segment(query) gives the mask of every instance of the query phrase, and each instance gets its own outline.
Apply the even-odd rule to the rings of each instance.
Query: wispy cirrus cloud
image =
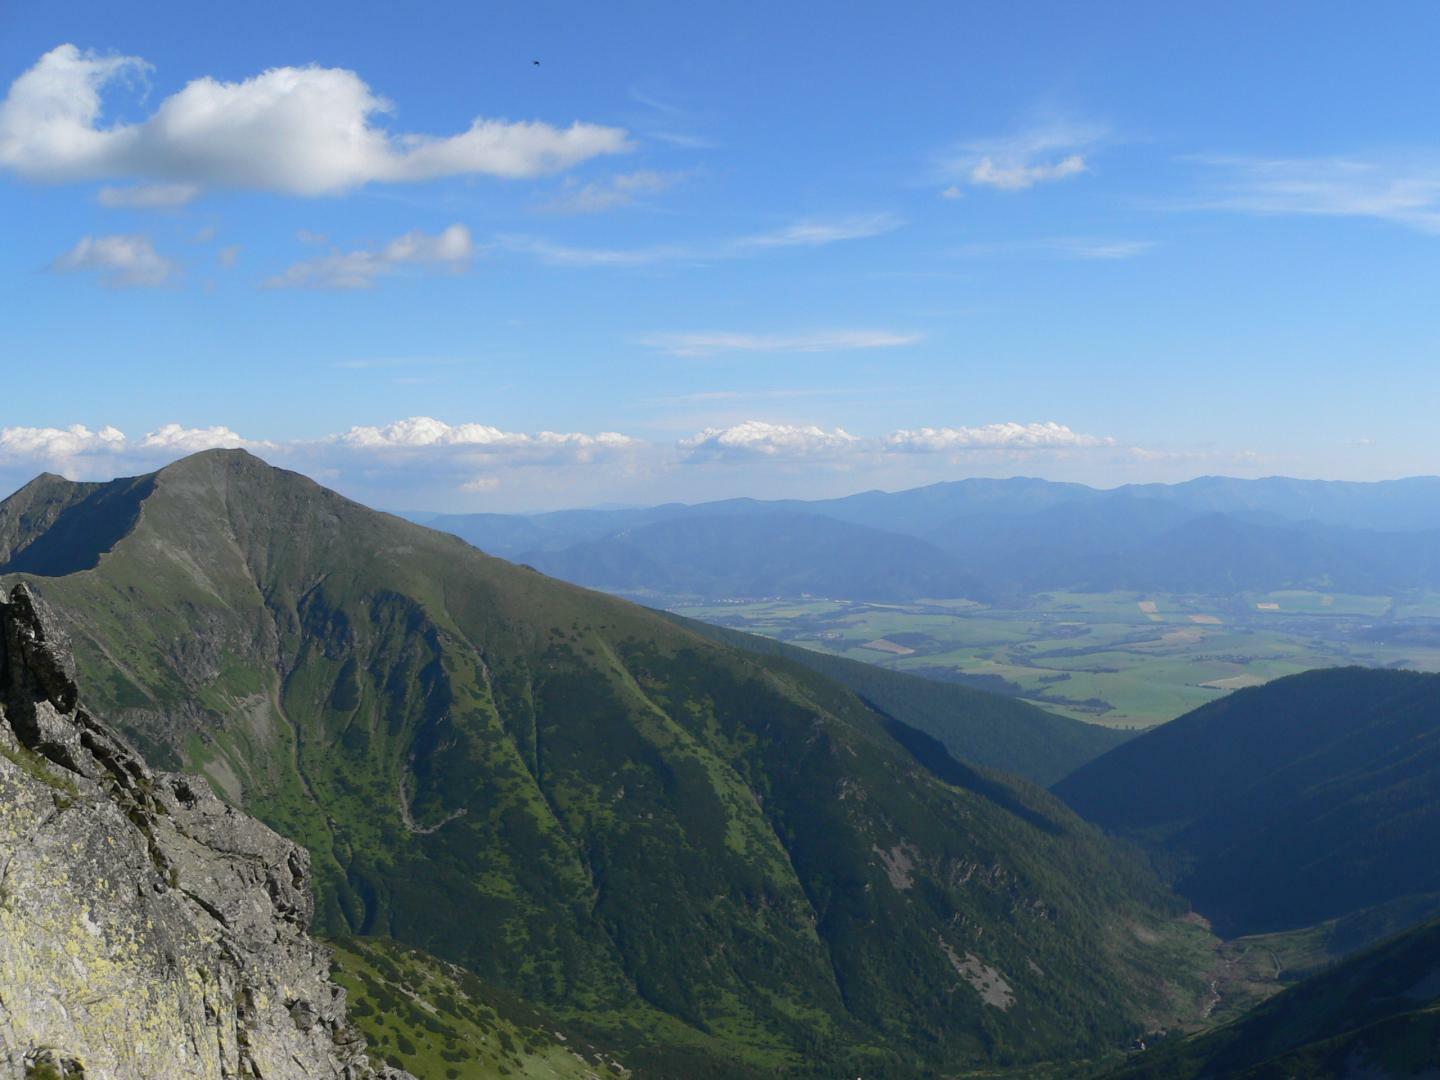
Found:
[[[918,344],[923,335],[883,330],[841,329],[785,334],[713,332],[653,333],[637,339],[638,343],[681,357],[701,357],[730,352],[763,353],[813,353],[902,347]]]
[[[64,273],[94,273],[102,286],[115,289],[152,288],[168,284],[180,274],[180,265],[158,253],[149,237],[142,235],[84,236],[75,246],[52,263],[52,269]]]
[[[814,219],[798,221],[769,232],[737,238],[729,243],[729,249],[740,252],[778,248],[823,246],[837,242],[875,237],[899,229],[904,223],[903,219],[892,213],[872,213],[829,219]]]
[[[633,268],[673,262],[704,261],[702,257],[692,249],[680,246],[662,245],[638,248],[594,248],[557,243],[537,238],[511,235],[499,237],[501,247],[518,254],[528,255],[547,265],[570,267],[600,267]]]
[[[960,141],[939,155],[936,170],[941,181],[948,184],[941,194],[949,198],[957,198],[964,193],[960,185],[988,187],[1004,191],[1021,191],[1039,184],[1067,179],[1089,172],[1089,157],[1108,137],[1108,130],[1098,125],[1057,121],[1024,129],[1008,135]]]
[[[549,265],[581,267],[611,267],[630,268],[682,262],[701,263],[749,257],[776,250],[818,247],[879,236],[903,226],[904,221],[891,213],[876,213],[825,219],[803,219],[767,232],[701,243],[662,244],[633,248],[594,248],[562,244],[539,238],[513,235],[499,238],[499,243],[508,250],[529,255]]]
[[[1389,157],[1271,158],[1224,156],[1201,156],[1188,159],[1207,170],[1200,193],[1181,202],[1181,208],[1230,211],[1265,216],[1287,215],[1372,218],[1429,233],[1440,233],[1440,158],[1431,157]]]
[[[121,187],[107,186],[101,188],[97,195],[97,201],[103,206],[109,208],[150,209],[170,209],[186,205],[200,194],[199,185],[187,183],[163,183]]]
[[[595,157],[626,152],[634,145],[623,129],[576,121],[564,128],[539,121],[515,122],[478,118],[463,132],[444,136],[393,132],[375,122],[394,108],[352,70],[314,66],[273,68],[234,83],[201,76],[163,100],[145,120],[101,126],[106,92],[125,80],[144,80],[151,66],[138,57],[102,56],[67,43],[48,52],[14,81],[0,106],[0,167],[37,182],[132,179],[147,185],[168,185],[173,196],[184,186],[251,189],[306,196],[339,194],[372,182],[418,182],[454,176],[532,177],[558,172]],[[119,202],[149,199],[157,189],[143,187],[110,196]]]
[[[631,173],[618,174],[602,180],[585,183],[567,183],[559,195],[541,207],[544,211],[563,214],[582,214],[597,213],[634,205],[646,196],[660,193],[682,181],[687,174],[680,172],[662,172],[651,170],[639,170]]]
[[[396,238],[379,249],[344,252],[336,250],[326,255],[296,263],[263,283],[266,288],[306,288],[340,290],[372,288],[380,278],[407,268],[437,269],[454,273],[467,268],[476,250],[470,231],[463,224],[453,224],[435,235],[415,230]]]
[[[1053,237],[1041,239],[974,243],[956,248],[954,254],[967,258],[982,258],[1016,256],[1053,256],[1066,259],[1112,261],[1134,258],[1151,252],[1156,246],[1154,241],[1130,239],[1091,237]]]

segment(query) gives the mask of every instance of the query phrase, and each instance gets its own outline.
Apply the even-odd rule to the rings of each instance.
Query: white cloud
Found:
[[[371,182],[408,182],[467,175],[526,178],[560,171],[595,157],[633,148],[624,130],[576,121],[563,129],[543,122],[477,118],[466,131],[448,136],[392,132],[374,122],[394,108],[351,70],[313,66],[273,68],[237,83],[199,77],[166,99],[144,121],[100,126],[104,91],[122,77],[143,75],[150,66],[136,57],[102,57],[67,44],[53,49],[14,82],[0,107],[0,166],[31,180],[50,182],[127,178],[162,184],[253,189],[308,196],[340,193]]]
[[[1120,260],[1132,258],[1148,253],[1155,245],[1153,241],[1136,240],[1111,240],[1088,238],[1062,238],[1050,242],[1055,250],[1074,258],[1086,260]]]
[[[876,461],[888,454],[952,454],[999,451],[1025,453],[1115,448],[1114,438],[1081,433],[1059,423],[996,423],[983,426],[903,429],[878,437],[858,437],[840,428],[826,429],[816,426],[750,421],[723,428],[708,428],[678,443],[688,461],[741,461],[750,459],[821,458]]]
[[[264,446],[269,444],[246,440],[226,426],[215,426],[207,428],[187,428],[177,423],[170,423],[144,436],[138,444],[141,449],[156,450],[186,454],[217,448],[236,448]]]
[[[1089,237],[1056,237],[1041,239],[968,244],[955,250],[955,254],[969,258],[1039,255],[1057,255],[1067,259],[1112,261],[1128,259],[1146,254],[1156,246],[1154,241]]]
[[[800,221],[772,232],[695,245],[659,245],[642,248],[618,249],[598,249],[555,244],[541,239],[519,236],[502,237],[500,242],[510,250],[531,255],[548,264],[581,267],[637,267],[676,262],[703,262],[747,257],[770,250],[797,247],[817,247],[839,242],[872,237],[900,227],[904,222],[892,214],[882,213],[827,220]]]
[[[655,333],[639,339],[639,343],[659,349],[676,356],[699,357],[725,352],[804,353],[901,347],[915,344],[923,339],[919,334],[877,330],[833,330],[796,334],[765,334],[720,332]]]
[[[63,272],[95,272],[102,285],[113,288],[158,287],[172,280],[180,272],[177,264],[159,254],[148,237],[141,235],[110,235],[106,236],[85,236],[69,251],[54,261],[53,269]]]
[[[731,242],[731,248],[742,251],[772,248],[822,246],[841,241],[869,238],[893,231],[905,223],[890,212],[864,215],[855,215],[838,219],[801,221],[768,233],[744,237]]]
[[[604,181],[594,181],[584,184],[568,183],[561,194],[543,207],[546,211],[572,214],[595,213],[635,204],[644,195],[659,193],[675,185],[684,177],[684,173],[641,170],[632,173],[615,175]]]
[[[78,424],[65,428],[41,427],[12,427],[0,428],[0,461],[7,463],[23,463],[58,464],[87,454],[108,453],[124,447],[126,440],[124,433],[109,425],[95,431]]]
[[[95,430],[79,424],[64,428],[42,427],[12,427],[0,429],[0,465],[9,469],[54,470],[74,478],[114,475],[118,472],[133,472],[151,468],[183,455],[209,449],[244,447],[259,450],[273,449],[275,444],[245,439],[227,427],[189,428],[171,422],[134,440],[114,426],[107,425]]]
[[[973,184],[989,186],[1008,191],[1022,190],[1033,186],[1037,183],[1067,178],[1088,171],[1084,157],[1078,154],[1071,154],[1051,164],[998,163],[988,155],[982,158],[971,168],[970,179]]]
[[[630,470],[634,462],[656,447],[616,432],[513,432],[482,424],[449,424],[429,417],[415,417],[382,426],[358,427],[322,438],[269,441],[247,438],[225,426],[191,427],[170,423],[135,438],[114,427],[0,427],[0,479],[21,483],[40,471],[57,471],[73,479],[96,479],[151,471],[185,455],[216,448],[244,448],[263,455],[266,459],[317,476],[404,491],[416,486],[432,490],[475,492],[490,491],[525,477],[572,475],[567,470],[602,464],[620,475]]]
[[[240,245],[229,245],[220,249],[216,253],[217,262],[222,268],[229,269],[237,265],[241,249]]]
[[[1057,181],[1082,174],[1089,170],[1088,155],[1106,138],[1107,132],[1098,126],[1061,123],[1052,123],[1007,136],[962,142],[942,156],[939,173],[946,180],[1008,191],[1024,190],[1041,183]],[[960,190],[952,184],[945,193]]]
[[[675,246],[662,246],[634,249],[597,249],[558,244],[538,239],[511,236],[502,238],[501,242],[507,249],[532,256],[548,265],[574,267],[616,267],[631,268],[685,260],[700,261],[701,257],[689,249]]]
[[[1374,218],[1429,233],[1440,233],[1440,161],[1428,160],[1321,158],[1284,158],[1204,157],[1192,159],[1212,170],[1211,187],[1186,206],[1190,209],[1219,209],[1259,215],[1297,215]]]
[[[970,450],[1027,450],[1114,447],[1114,438],[1078,433],[1067,426],[1056,423],[1027,423],[1005,422],[972,427],[902,429],[885,436],[881,443],[885,450],[914,453],[931,453]]]
[[[434,235],[415,230],[396,238],[378,250],[339,251],[297,263],[263,282],[266,288],[363,289],[373,287],[378,278],[394,273],[405,267],[427,267],[459,272],[467,267],[475,252],[475,246],[469,230],[463,224],[453,224]]]
[[[101,205],[110,208],[165,209],[185,205],[200,194],[198,185],[186,183],[150,184],[125,187],[105,186],[99,192],[97,198]]]
[[[633,449],[640,441],[613,431],[592,434],[543,431],[532,434],[511,432],[488,425],[473,423],[453,425],[434,418],[420,416],[394,422],[384,426],[357,426],[326,441],[352,449],[380,453],[443,449],[466,455],[504,455],[511,460],[589,462],[612,452]]]
[[[777,424],[760,421],[749,421],[723,428],[708,428],[679,442],[679,447],[687,462],[741,461],[759,458],[765,459],[831,456],[859,447],[863,441],[838,427],[828,430],[817,426]]]

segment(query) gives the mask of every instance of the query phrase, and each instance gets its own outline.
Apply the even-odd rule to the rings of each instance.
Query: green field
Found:
[[[902,605],[810,599],[670,604],[680,614],[903,671],[950,679],[1024,698],[1061,714],[1114,727],[1147,727],[1173,718],[1234,689],[1314,668],[1353,664],[1440,671],[1440,597],[1430,594],[1402,597],[1349,595],[1291,590],[1225,597],[1051,592],[1036,595],[1015,606],[991,607],[956,601],[923,601]]]

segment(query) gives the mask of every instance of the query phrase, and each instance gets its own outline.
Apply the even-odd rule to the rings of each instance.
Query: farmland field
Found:
[[[1353,664],[1440,670],[1440,598],[1431,593],[1407,597],[1361,596],[1291,590],[1223,597],[1138,594],[1046,592],[1009,607],[988,607],[963,601],[919,601],[908,604],[878,604],[809,598],[701,603],[667,600],[664,605],[684,615],[899,670],[947,679],[1024,698],[1058,713],[1109,726],[1133,728],[1164,722],[1230,691],[1312,668]]]

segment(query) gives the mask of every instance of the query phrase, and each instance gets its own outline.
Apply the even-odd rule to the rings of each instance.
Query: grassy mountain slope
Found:
[[[1309,979],[1267,1001],[1236,1022],[1206,1034],[1142,1053],[1113,1076],[1173,1080],[1218,1076],[1273,1080],[1303,1077],[1324,1080],[1355,1077],[1386,1078],[1433,1076],[1440,1057],[1440,922],[1431,922],[1409,931]]]
[[[1131,737],[1129,732],[1105,728],[1053,714],[1026,702],[953,683],[920,677],[804,648],[758,635],[671,616],[675,620],[701,635],[747,651],[784,660],[820,674],[844,686],[877,709],[938,739],[957,760],[1022,776],[1046,787]]]
[[[1440,677],[1407,672],[1347,668],[1310,672],[1238,692],[1140,736],[1079,769],[1054,790],[1085,818],[1142,842],[1167,867],[1179,890],[1226,933],[1254,933],[1307,925],[1406,896],[1440,892],[1440,802]]]
[[[131,528],[90,569],[39,579],[38,587],[66,617],[95,698],[155,756],[206,773],[220,790],[311,848],[325,929],[386,936],[433,953],[584,1028],[650,1075],[911,1075],[1101,1051],[1153,1024],[1195,1014],[1202,997],[1165,894],[1149,875],[1044,792],[1018,781],[943,768],[944,754],[818,674],[718,645],[650,611],[487,557],[458,540],[367,509],[238,451],[193,456],[156,474]],[[48,532],[9,521],[27,549],[43,553]]]
[[[869,599],[912,599],[924,597],[979,597],[987,591],[953,559],[921,540],[811,514],[765,513],[695,515],[653,523],[556,551],[526,552],[520,559],[569,582],[620,592],[647,592],[715,598],[811,595]]]
[[[465,970],[384,938],[350,938],[333,941],[334,979],[348,991],[350,1018],[366,1035],[372,1052],[421,1080],[500,1080],[505,1077],[533,1080],[604,1080],[628,1075],[622,1063],[557,1022],[553,1017],[510,995],[486,985]]]

